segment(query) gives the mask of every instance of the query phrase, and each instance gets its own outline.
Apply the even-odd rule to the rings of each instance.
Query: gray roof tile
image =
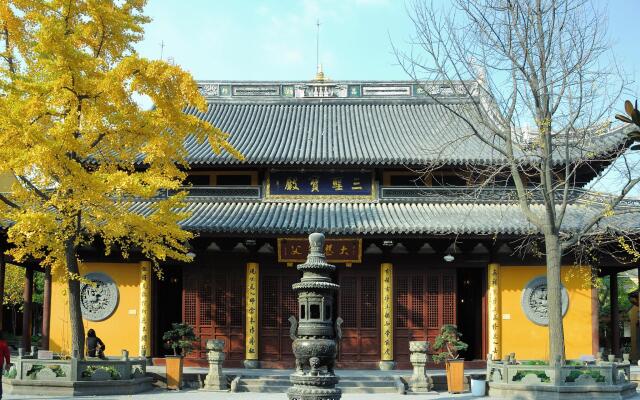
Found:
[[[347,99],[314,101],[303,99],[268,101],[254,99],[226,101],[219,100],[209,103],[206,112],[201,113],[193,108],[187,108],[186,112],[198,116],[231,134],[230,142],[247,158],[242,163],[226,153],[215,155],[207,143],[197,143],[193,138],[186,141],[188,160],[192,166],[229,164],[268,165],[405,165],[421,165],[434,161],[443,161],[453,165],[467,163],[482,164],[502,162],[501,157],[491,148],[473,136],[461,120],[443,106],[427,100],[418,98],[357,101]],[[598,136],[595,144],[581,151],[575,150],[570,158],[583,157],[587,151],[608,152],[623,144],[626,135],[620,130],[613,133]],[[473,119],[475,107],[471,100],[453,100],[450,106],[463,115]]]
[[[385,203],[379,202],[357,203],[277,202],[244,201],[240,202],[199,201],[189,201],[184,209],[192,214],[180,224],[186,229],[203,233],[304,234],[318,231],[336,235],[377,234],[468,234],[489,235],[494,234],[521,235],[535,232],[535,228],[526,221],[518,205],[512,204],[430,203]],[[603,210],[587,205],[570,205],[562,230],[572,231],[578,229],[588,217]],[[601,227],[640,229],[636,219],[620,216],[603,220]],[[133,205],[133,209],[143,214],[151,211],[149,202],[140,202]],[[532,205],[534,212],[543,213],[542,205]]]

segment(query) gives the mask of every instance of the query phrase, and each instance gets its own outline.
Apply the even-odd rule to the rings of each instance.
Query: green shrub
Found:
[[[82,377],[85,378],[89,378],[94,374],[96,370],[101,369],[106,370],[110,375],[112,380],[117,380],[121,379],[121,375],[120,374],[114,367],[110,366],[101,366],[91,365],[86,368],[82,373]]]
[[[198,339],[194,332],[193,327],[185,323],[172,323],[172,329],[165,332],[163,336],[166,345],[173,350],[175,356],[180,355],[185,356],[193,350],[194,344]],[[177,352],[179,348],[181,352]]]
[[[32,378],[30,379],[35,379],[36,376],[42,369],[47,368],[51,369],[55,373],[56,377],[65,377],[66,374],[60,365],[51,365],[39,364],[35,364],[27,371],[26,376]],[[5,376],[9,376],[6,373]],[[16,373],[17,375],[17,370]]]
[[[516,373],[513,378],[513,381],[521,381],[526,375],[533,374],[537,376],[541,381],[541,382],[546,383],[550,382],[550,377],[548,377],[544,371],[534,370],[521,370]]]
[[[584,370],[572,370],[565,380],[567,382],[575,382],[580,376],[584,375],[588,375],[593,378],[595,382],[601,383],[605,381],[605,377],[599,371],[595,370],[586,369]]]
[[[446,324],[441,327],[439,335],[435,339],[433,348],[439,352],[433,354],[432,359],[437,363],[448,360],[457,359],[459,356],[459,352],[467,349],[468,345],[460,340],[462,335],[457,331],[456,325]]]
[[[542,360],[527,360],[519,362],[522,365],[532,365],[541,366],[548,365],[547,362],[546,362]]]

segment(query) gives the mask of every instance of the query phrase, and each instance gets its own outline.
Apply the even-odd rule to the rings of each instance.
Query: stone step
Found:
[[[339,385],[338,386],[342,391],[342,392],[346,394],[373,394],[398,393],[397,387],[391,387],[387,386],[383,387],[364,387],[360,388],[348,387],[343,387]]]
[[[249,379],[241,378],[238,384],[248,386],[290,386],[291,384],[289,380],[271,380],[253,379]]]
[[[394,382],[394,378],[390,376],[388,377],[383,376],[375,377],[343,377],[339,376],[340,380],[340,383],[345,382],[362,382],[366,383],[371,382],[371,383],[378,382]],[[276,376],[272,377],[258,376],[248,376],[242,375],[242,381],[262,381],[285,382],[290,382],[290,378],[287,376]]]
[[[354,380],[344,381],[340,381],[338,385],[340,387],[389,387],[387,386],[395,387],[395,382],[393,379],[389,381],[372,381],[366,382]]]
[[[343,390],[344,393],[382,393],[398,393],[396,381],[393,377],[383,376],[363,376],[361,377],[342,377],[337,387]],[[236,391],[241,392],[272,393],[285,393],[291,385],[288,376],[242,376],[237,383]]]
[[[394,386],[367,386],[357,387],[359,386],[347,387],[340,385],[336,386],[341,389],[343,393],[353,394],[376,393],[374,394],[393,393],[397,393],[397,388]],[[239,384],[237,388],[237,392],[269,393],[286,393],[290,386],[272,385],[251,385]]]
[[[237,392],[242,392],[265,393],[285,393],[290,386],[279,386],[249,385],[245,385],[239,384],[237,388]]]

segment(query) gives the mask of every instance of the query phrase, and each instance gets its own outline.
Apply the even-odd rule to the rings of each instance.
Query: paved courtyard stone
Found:
[[[40,399],[55,400],[72,399],[77,400],[96,399],[105,400],[123,400],[127,399],[138,400],[150,400],[154,399],[167,400],[282,400],[286,400],[286,393],[226,393],[206,392],[198,390],[184,390],[177,392],[164,389],[158,389],[142,394],[119,396],[89,396],[75,397],[53,396],[30,396],[8,395],[2,397],[6,400]],[[463,400],[480,399],[468,393],[457,394],[439,393],[434,395],[430,394],[422,395],[378,394],[343,394],[342,399],[345,400],[417,400],[421,399],[428,400],[456,399]],[[494,397],[484,397],[482,399],[491,400],[500,398]],[[640,393],[632,399],[640,400]]]

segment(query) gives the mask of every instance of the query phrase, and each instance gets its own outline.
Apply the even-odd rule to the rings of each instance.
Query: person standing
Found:
[[[2,364],[2,372],[9,370],[10,366],[10,351],[7,343],[4,339],[4,335],[2,331],[0,331],[0,357]],[[0,373],[0,399],[2,399],[2,373]]]

